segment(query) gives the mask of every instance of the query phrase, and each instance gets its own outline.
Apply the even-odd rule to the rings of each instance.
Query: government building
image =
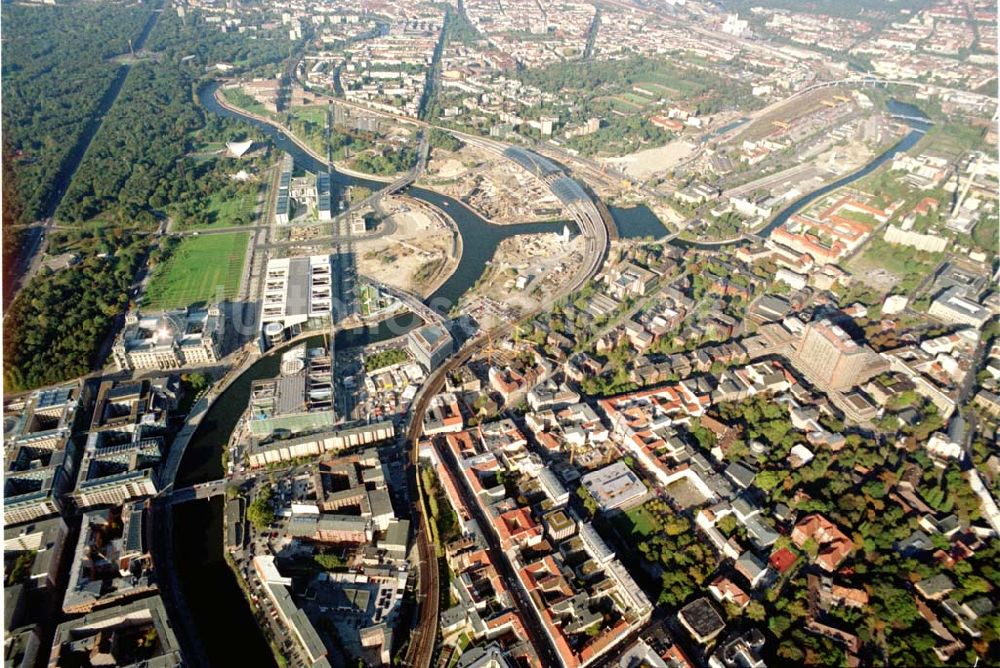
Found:
[[[221,359],[225,322],[219,306],[211,306],[206,309],[180,309],[150,314],[128,313],[124,328],[116,340],[112,350],[114,360],[119,370],[152,369],[167,369],[214,364]]]

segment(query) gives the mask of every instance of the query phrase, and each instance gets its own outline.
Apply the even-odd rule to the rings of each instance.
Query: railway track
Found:
[[[489,342],[511,335],[518,325],[549,309],[554,303],[579,289],[598,272],[607,254],[609,241],[608,231],[599,216],[578,215],[582,233],[587,237],[587,256],[573,280],[562,290],[522,317],[520,323],[505,323],[477,336],[430,375],[412,404],[406,436],[410,452],[407,477],[412,499],[412,519],[420,519],[415,535],[420,563],[418,582],[419,622],[412,634],[407,650],[405,664],[414,668],[429,668],[436,640],[440,601],[440,586],[436,551],[430,541],[429,520],[423,506],[423,491],[418,479],[419,441],[422,432],[423,418],[432,397],[440,392],[449,373],[467,362]]]

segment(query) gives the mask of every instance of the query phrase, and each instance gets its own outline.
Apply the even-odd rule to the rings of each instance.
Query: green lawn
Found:
[[[876,237],[871,239],[862,254],[851,263],[851,269],[855,274],[862,275],[868,271],[883,269],[895,275],[898,280],[894,293],[908,294],[915,289],[920,282],[937,264],[944,254],[919,251],[910,247],[887,243],[882,238]]]
[[[649,81],[638,81],[635,85],[646,90],[659,94],[662,97],[666,97],[668,98],[678,96],[678,91],[675,90],[661,84]]]
[[[619,112],[629,115],[634,114],[642,109],[641,107],[626,100],[621,99],[618,97],[614,97],[610,98],[604,98],[608,103],[611,108]]]
[[[841,209],[835,214],[846,219],[861,223],[866,224],[874,228],[878,226],[878,220],[872,215],[857,211],[844,209]]]
[[[661,528],[658,520],[646,509],[644,505],[640,505],[625,512],[624,514],[631,526],[631,533],[634,535],[648,536]]]
[[[981,145],[984,132],[983,128],[966,124],[946,122],[936,124],[927,131],[925,135],[914,149],[909,152],[913,155],[926,152],[945,155],[957,158],[972,149],[977,148]]]
[[[290,114],[295,117],[321,126],[325,126],[327,115],[327,110],[325,105],[312,105],[303,107],[295,107],[289,110]]]
[[[656,72],[646,77],[645,80],[651,83],[655,83],[675,91],[681,95],[693,95],[702,87],[697,81],[697,74],[684,72],[665,70],[657,70]]]
[[[977,223],[972,232],[972,239],[979,247],[996,256],[1000,247],[998,243],[998,230],[1000,226],[994,216],[990,215],[982,219]]]
[[[362,317],[367,317],[388,307],[392,300],[382,295],[381,296],[377,289],[366,283],[362,283],[359,288],[359,300],[361,313]]]
[[[256,102],[254,98],[244,93],[239,89],[222,89],[222,95],[228,103],[251,113],[264,117],[273,117],[276,115],[268,110],[263,104]]]
[[[170,258],[156,266],[144,298],[144,307],[151,310],[169,309],[216,302],[221,299],[236,297],[242,275],[247,244],[250,235],[246,233],[233,233],[198,237],[187,237],[182,240]]]
[[[622,93],[609,99],[614,103],[619,103],[633,107],[638,110],[641,110],[647,103],[649,101],[638,96],[627,93]]]
[[[620,97],[625,99],[630,102],[644,107],[651,103],[654,100],[649,97],[633,92],[625,92],[620,95]]]

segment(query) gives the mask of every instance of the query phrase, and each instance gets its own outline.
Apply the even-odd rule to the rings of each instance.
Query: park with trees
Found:
[[[5,265],[11,266],[21,227],[47,214],[57,201],[60,186],[70,176],[68,172],[74,157],[85,149],[87,128],[97,122],[96,115],[107,96],[113,95],[113,84],[123,73],[122,66],[110,58],[128,52],[129,40],[138,37],[151,14],[154,2],[129,3],[77,3],[46,6],[3,3],[2,22],[5,29],[2,47],[3,107],[3,241]]]
[[[172,216],[183,225],[206,225],[215,221],[238,225],[249,221],[258,184],[237,184],[228,178],[232,167],[213,157],[188,155],[232,139],[254,138],[254,131],[236,121],[206,117],[194,97],[204,70],[182,62],[179,54],[204,33],[226,35],[195,20],[183,26],[174,12],[164,12],[151,33],[146,47],[160,56],[137,60],[128,71],[115,102],[106,113],[54,214],[58,225],[49,235],[48,253],[73,255],[73,264],[56,272],[44,269],[28,282],[10,305],[4,324],[5,386],[9,391],[22,391],[80,376],[102,365],[119,320],[130,306],[130,286],[144,263],[169,259],[172,245],[166,240],[158,247],[150,242],[163,217]],[[5,225],[36,213],[41,183],[52,176],[58,167],[23,169],[22,160],[59,162],[58,149],[73,144],[82,129],[117,69],[108,58],[128,51],[128,39],[137,36],[150,14],[152,4],[133,5],[80,5],[24,8],[4,5],[3,21],[32,22],[33,28],[17,31],[30,37],[4,42],[4,117],[5,139],[5,194],[15,193],[17,206],[5,207]],[[276,50],[267,40],[251,40],[244,59],[234,47],[243,37],[206,38],[206,45],[218,44],[203,57],[241,61],[246,66],[275,64],[288,55],[287,46]],[[59,130],[47,134],[40,108],[64,115]],[[63,95],[60,83],[45,83],[53,67],[60,78],[86,82]],[[10,165],[16,166],[17,179],[6,179]],[[98,26],[93,32],[77,28],[92,23]]]

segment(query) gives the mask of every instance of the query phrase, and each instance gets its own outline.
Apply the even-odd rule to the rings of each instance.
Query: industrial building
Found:
[[[216,363],[221,359],[225,327],[224,317],[219,306],[211,306],[206,309],[180,309],[143,315],[138,312],[128,313],[125,326],[117,338],[112,349],[112,355],[118,370],[155,369],[172,369],[190,366],[202,366]]]

